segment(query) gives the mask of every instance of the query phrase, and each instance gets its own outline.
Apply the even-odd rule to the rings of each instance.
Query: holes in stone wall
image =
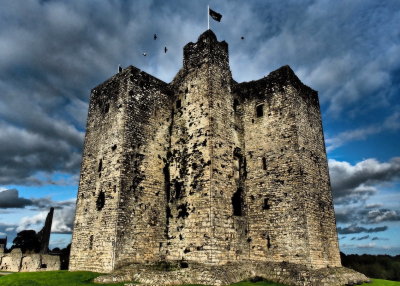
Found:
[[[187,207],[187,202],[186,204],[182,204],[177,207],[178,213],[177,219],[178,218],[182,218],[184,219],[189,216],[189,215]]]
[[[181,100],[179,98],[176,102],[176,108],[178,108],[176,109],[181,108],[182,104]]]
[[[46,269],[47,268],[47,264],[41,264],[41,268]]]
[[[112,151],[115,151],[117,149],[117,145],[115,144],[111,147]]]
[[[263,170],[267,170],[267,162],[265,157],[263,157],[262,160],[262,166]]]
[[[89,238],[89,250],[92,250],[93,248],[93,236],[92,234]]]
[[[168,203],[170,200],[170,184],[171,186],[170,180],[170,176],[169,165],[168,163],[164,166],[163,170],[164,178],[164,187],[166,195],[166,199]]]
[[[188,268],[189,266],[189,264],[187,262],[183,261],[181,261],[180,264],[180,268]]]
[[[267,248],[270,249],[271,247],[270,237],[271,236],[267,235]]]
[[[242,188],[238,188],[236,192],[233,195],[231,201],[232,199],[233,215],[236,216],[242,216],[243,214],[242,210],[243,206],[243,199],[242,195],[243,191]]]
[[[101,191],[98,196],[97,200],[96,201],[96,206],[98,211],[102,210],[105,204],[105,193],[102,191]]]
[[[175,186],[175,199],[177,200],[181,198],[182,198],[182,187],[183,183],[178,181],[175,181],[174,188]]]
[[[110,106],[111,105],[107,102],[104,107],[104,113],[108,113]]]
[[[256,116],[258,117],[262,117],[264,114],[264,109],[263,111],[264,105],[262,104],[258,105],[256,107]]]
[[[236,99],[234,99],[233,107],[234,111],[237,111],[237,107],[239,106],[239,101]]]
[[[99,177],[101,177],[102,165],[102,160],[101,158],[98,165],[98,169]]]
[[[268,210],[272,207],[271,206],[269,202],[269,198],[264,198],[263,206],[263,210]]]

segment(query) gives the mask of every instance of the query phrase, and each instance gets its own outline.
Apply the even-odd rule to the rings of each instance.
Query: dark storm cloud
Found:
[[[6,190],[0,191],[0,208],[24,208],[29,207],[30,211],[38,211],[35,215],[22,218],[18,224],[5,224],[0,222],[0,231],[9,235],[12,236],[17,232],[27,229],[33,229],[40,230],[43,226],[49,210],[52,206],[55,208],[52,226],[52,232],[57,233],[65,233],[69,234],[72,232],[74,215],[75,213],[75,199],[60,201],[55,201],[48,197],[40,198],[34,198],[28,199],[20,197],[17,189]]]
[[[339,234],[346,234],[365,233],[369,233],[382,232],[387,230],[388,228],[389,227],[385,226],[370,228],[361,227],[357,225],[349,225],[351,226],[343,227],[338,227],[337,230]]]
[[[56,172],[75,174],[79,171],[88,103],[89,90],[115,73],[119,64],[125,66],[132,64],[149,69],[154,74],[154,60],[163,54],[161,47],[168,44],[170,52],[160,60],[168,77],[172,77],[169,67],[176,72],[181,64],[181,50],[183,43],[193,39],[193,31],[201,31],[200,27],[193,29],[191,19],[185,19],[186,25],[181,25],[182,19],[171,11],[163,11],[169,15],[161,15],[153,1],[118,2],[112,1],[91,2],[87,1],[29,1],[24,4],[24,9],[14,1],[3,1],[0,13],[1,36],[0,63],[0,87],[2,98],[0,105],[0,148],[0,184],[18,184],[35,185],[52,182],[49,177]],[[179,27],[180,33],[173,33],[176,29],[163,30],[162,26],[166,23]],[[159,34],[159,40],[155,44],[151,36],[156,30]],[[141,55],[144,50],[150,55],[145,60]]]
[[[372,209],[374,210],[370,210],[360,211],[359,213],[364,219],[365,224],[366,223],[376,223],[394,221],[400,221],[400,212],[396,210],[382,209]]]
[[[19,197],[18,190],[14,189],[12,189],[8,190],[0,191],[0,208],[23,208],[27,206],[32,205],[32,201],[31,200]]]
[[[335,200],[335,204],[348,204],[364,200],[377,192],[376,185],[395,181],[400,178],[400,157],[395,157],[388,161],[382,163],[374,159],[368,159],[353,165],[347,162],[342,162],[334,160],[329,160],[329,170],[331,179],[333,195]]]
[[[366,207],[362,205],[357,205],[353,206],[343,206],[336,208],[336,219],[338,223],[350,223],[355,221],[359,222],[363,224],[378,224],[384,222],[391,222],[400,221],[400,213],[398,210],[394,210],[382,208],[372,208]]]
[[[48,197],[40,198],[33,198],[29,199],[25,198],[19,196],[19,190],[13,189],[6,190],[0,191],[0,208],[20,208],[31,207],[39,209],[39,210],[48,209],[53,206],[56,209],[62,209],[66,207],[75,207],[75,200],[61,201],[55,201]]]
[[[389,240],[387,238],[375,237],[374,237],[370,240],[374,241],[379,240]]]
[[[397,181],[400,177],[400,158],[396,157],[386,162],[380,162],[374,159],[368,159],[353,165],[347,162],[342,162],[334,160],[329,160],[329,168],[331,179],[332,189],[335,205],[335,212],[337,223],[347,223],[358,222],[362,224],[378,224],[384,222],[389,222],[400,221],[400,212],[397,210],[385,208],[383,204],[367,204],[366,201],[378,193],[378,187],[385,184],[389,184]]]
[[[118,65],[126,66],[132,64],[168,82],[182,65],[182,46],[188,42],[196,40],[199,34],[206,29],[206,1],[44,1],[34,0],[24,2],[23,9],[18,1],[3,1],[0,13],[1,36],[0,61],[0,90],[1,94],[0,111],[0,184],[40,184],[52,182],[39,176],[60,172],[75,174],[79,172],[89,90],[115,73]],[[221,12],[224,16],[221,23],[213,23],[212,27],[220,40],[224,39],[229,43],[232,72],[237,81],[256,79],[283,65],[290,64],[306,84],[321,91],[321,100],[335,116],[343,110],[356,110],[378,103],[390,108],[393,95],[398,93],[394,75],[396,70],[400,70],[400,48],[398,30],[400,15],[395,13],[400,7],[399,1],[386,1],[382,4],[375,1],[296,1],[277,1],[232,1],[211,3],[214,9]],[[343,136],[334,144],[341,144],[349,137]],[[152,37],[155,32],[159,36],[156,42]],[[164,54],[163,47],[168,46],[168,53]],[[142,57],[142,52],[148,52],[148,57]]]

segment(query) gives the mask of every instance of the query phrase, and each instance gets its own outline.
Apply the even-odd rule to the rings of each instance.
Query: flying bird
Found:
[[[146,56],[147,56],[147,53],[145,52],[141,55]]]
[[[166,53],[168,51],[167,47],[164,47],[164,52]]]
[[[154,41],[155,40],[157,39],[157,35],[155,33],[153,37],[154,37]]]
[[[243,37],[242,35],[241,40],[244,40],[244,36]]]

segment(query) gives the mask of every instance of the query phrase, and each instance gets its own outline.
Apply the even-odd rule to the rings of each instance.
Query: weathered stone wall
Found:
[[[336,230],[336,225],[330,183],[321,119],[320,109],[317,94],[311,90],[303,88],[300,82],[297,91],[297,102],[295,102],[294,107],[298,112],[296,114],[296,122],[298,138],[298,152],[301,165],[301,186],[305,191],[303,200],[305,205],[311,266],[316,268],[337,266],[341,265],[339,252],[339,248]]]
[[[124,139],[118,150],[122,153],[122,168],[120,172],[121,184],[117,232],[116,259],[118,265],[122,265],[126,262],[152,262],[160,260],[160,249],[165,236],[166,220],[166,182],[163,170],[166,161],[170,137],[171,111],[171,99],[167,84],[139,70],[132,69],[130,76],[124,91],[124,101],[123,106],[126,111],[122,119]]]
[[[77,202],[74,229],[71,248],[70,265],[71,270],[111,271],[114,267],[115,259],[115,250],[117,237],[116,232],[121,190],[121,181],[122,155],[121,148],[125,131],[122,124],[123,114],[127,110],[123,104],[124,87],[129,77],[129,69],[116,75],[101,85],[92,90],[86,132],[83,157]]]
[[[307,243],[305,212],[303,205],[303,190],[298,182],[299,178],[299,168],[297,148],[297,134],[295,126],[295,116],[296,110],[292,109],[294,98],[293,91],[289,89],[285,90],[281,82],[273,78],[274,74],[280,74],[284,70],[278,70],[268,77],[256,82],[240,84],[236,87],[236,92],[241,96],[243,116],[245,151],[247,166],[246,191],[246,199],[248,207],[248,214],[250,259],[265,261],[285,261],[304,264],[308,263]]]
[[[164,261],[172,261],[185,268],[194,263],[213,266],[234,262],[247,263],[288,262],[310,268],[321,268],[340,265],[335,222],[317,93],[301,83],[290,68],[286,66],[257,81],[237,84],[232,78],[229,66],[228,45],[224,42],[218,42],[213,32],[209,30],[201,35],[196,43],[185,45],[183,67],[171,83],[167,84],[133,67],[129,67],[94,89],[91,94],[71,254],[70,269],[109,272],[130,263],[155,264]]]
[[[23,254],[20,249],[13,249],[10,253],[6,253],[0,254],[0,271],[21,272],[49,271],[60,270],[60,257],[55,255],[35,254]]]

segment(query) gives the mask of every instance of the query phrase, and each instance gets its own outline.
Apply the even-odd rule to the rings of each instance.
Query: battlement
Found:
[[[184,268],[199,265],[206,267],[239,263],[250,265],[254,263],[289,263],[312,269],[341,266],[335,221],[317,92],[302,83],[289,66],[284,66],[257,81],[238,83],[233,80],[229,66],[228,43],[219,40],[210,29],[198,37],[197,43],[188,43],[184,48],[183,66],[171,83],[166,83],[134,67],[127,68],[92,90],[79,188],[71,254],[70,269],[109,272],[133,263],[138,264],[172,263]]]
[[[318,92],[307,86],[303,84],[290,67],[291,66],[286,65],[279,68],[263,78],[258,80],[252,81],[247,82],[237,83],[233,86],[233,92],[238,94],[243,99],[250,97],[257,97],[261,98],[266,96],[266,94],[272,94],[278,91],[285,92],[285,88],[291,87],[298,91],[298,96],[301,96],[306,101],[315,106],[319,108]]]
[[[191,69],[195,69],[200,68],[202,64],[207,63],[214,63],[218,62],[223,63],[228,67],[229,62],[228,51],[228,44],[224,41],[219,42],[216,36],[212,30],[208,30],[200,35],[196,43],[189,42],[184,48],[184,53],[183,66],[185,70]]]

